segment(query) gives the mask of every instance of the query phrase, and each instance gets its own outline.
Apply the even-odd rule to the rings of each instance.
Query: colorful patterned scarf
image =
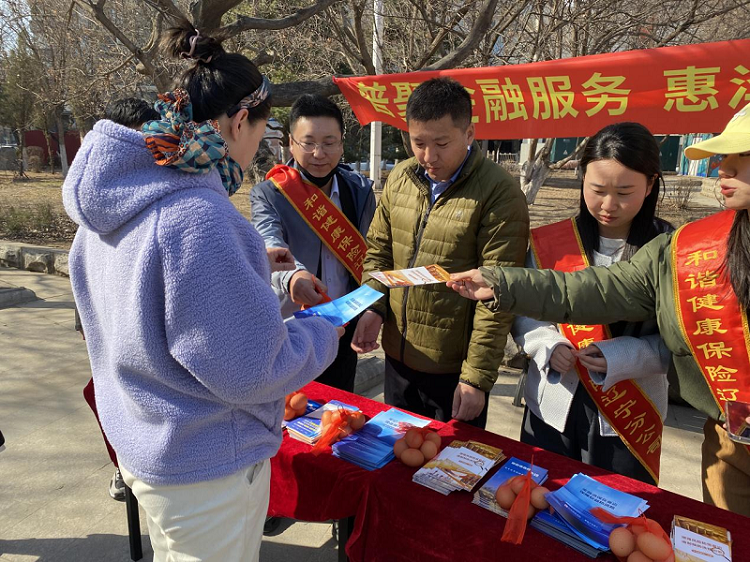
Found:
[[[206,174],[215,168],[219,171],[223,185],[231,197],[240,187],[243,180],[243,171],[239,164],[229,155],[228,147],[220,132],[218,121],[210,120],[199,123],[193,122],[193,109],[187,92],[183,89],[179,89],[159,96],[154,108],[162,115],[162,120],[146,122],[142,129],[146,144],[158,165],[172,167],[190,173]]]

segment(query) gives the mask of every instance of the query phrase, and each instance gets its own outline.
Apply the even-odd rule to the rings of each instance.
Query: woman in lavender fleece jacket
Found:
[[[103,120],[86,137],[62,189],[66,211],[80,227],[70,252],[70,276],[85,331],[101,423],[118,456],[124,474],[150,491],[184,487],[233,476],[271,458],[280,447],[284,396],[314,379],[334,360],[338,347],[338,330],[324,319],[312,318],[283,323],[278,299],[270,286],[270,268],[263,239],[229,201],[227,192],[239,186],[220,174],[216,166],[208,173],[189,173],[173,166],[157,165],[140,132]],[[231,103],[242,102],[236,114],[217,117],[236,168],[251,163],[271,107],[256,95],[267,85],[257,71]],[[249,559],[258,555],[232,549],[202,553],[170,543],[190,542],[190,529],[171,536],[180,516],[201,506],[177,506],[177,520],[160,522],[160,499],[149,514],[149,528],[157,559],[180,560],[179,553],[199,559]],[[234,61],[218,47],[229,72],[239,72]],[[200,92],[191,97],[196,118],[200,110]],[[266,111],[262,119],[247,120],[259,111]],[[202,534],[200,549],[213,541]],[[200,59],[192,69],[208,66]],[[255,532],[259,542],[263,518]],[[185,78],[188,88],[195,76]]]

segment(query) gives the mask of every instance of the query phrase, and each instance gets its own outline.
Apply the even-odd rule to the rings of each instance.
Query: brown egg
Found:
[[[662,560],[668,557],[671,552],[671,545],[667,543],[664,539],[649,532],[644,532],[637,537],[636,543],[639,550],[645,555],[654,560]]]
[[[421,451],[417,449],[410,448],[403,451],[401,455],[400,460],[406,465],[412,467],[421,467],[425,462],[424,456]]]
[[[531,505],[533,505],[536,509],[543,510],[549,508],[549,504],[544,496],[550,491],[547,488],[539,486],[531,491],[530,498]]]
[[[653,560],[641,552],[635,549],[627,558],[627,562],[654,562]]]
[[[410,448],[417,449],[421,446],[424,441],[424,439],[420,431],[416,428],[412,428],[406,432],[405,437],[406,442]]]
[[[285,421],[289,421],[297,417],[297,415],[294,410],[287,406],[286,408],[285,406],[284,419]]]
[[[364,414],[360,412],[354,412],[350,419],[350,424],[353,430],[357,430],[361,429],[364,425],[366,421]]]
[[[402,438],[394,442],[394,453],[396,457],[400,459],[403,452],[409,448],[404,439]]]
[[[517,495],[520,493],[523,487],[525,482],[525,478],[520,476],[514,478],[511,484],[511,487],[514,493]]]
[[[307,404],[307,397],[304,393],[293,394],[289,402],[289,406],[295,410],[300,410],[305,411]]]
[[[421,451],[424,456],[426,461],[430,460],[436,456],[438,452],[438,448],[436,444],[430,441],[424,441],[419,450]]]
[[[508,484],[504,484],[506,485],[499,486],[495,494],[495,498],[500,507],[506,510],[510,509],[510,508],[515,500],[516,495]]]
[[[327,410],[323,412],[321,419],[321,424],[323,425],[327,425],[330,423],[332,414],[333,412],[329,410]]]
[[[635,537],[626,527],[618,527],[611,532],[609,538],[609,545],[612,552],[615,556],[622,557],[624,558],[630,555],[635,549],[636,542]]]
[[[529,502],[527,513],[527,520],[531,520],[533,518],[537,511],[535,507],[530,503]]]
[[[423,435],[425,441],[433,442],[439,449],[443,441],[442,440],[441,438],[437,433],[433,432],[428,432]]]
[[[661,528],[659,524],[652,519],[645,518],[645,521],[632,524],[630,528],[631,532],[637,536],[645,532],[649,531],[649,527],[657,526]],[[639,522],[640,521],[644,520],[639,518]]]

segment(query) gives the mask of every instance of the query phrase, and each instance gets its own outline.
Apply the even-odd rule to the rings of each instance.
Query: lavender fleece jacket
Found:
[[[101,120],[85,138],[62,188],[66,212],[80,226],[70,253],[70,276],[86,336],[101,423],[124,468],[151,485],[187,484],[224,477],[274,455],[280,446],[284,396],[315,378],[333,361],[339,348],[335,327],[319,317],[283,323],[278,299],[270,286],[270,270],[262,238],[230,202],[216,170],[206,175],[190,174],[156,165],[139,132]]]

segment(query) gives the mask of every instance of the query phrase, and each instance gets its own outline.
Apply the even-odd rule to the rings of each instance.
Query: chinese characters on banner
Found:
[[[381,121],[404,130],[406,104],[413,90],[422,82],[438,76],[450,76],[462,84],[472,96],[473,118],[478,139],[496,139],[589,136],[607,124],[623,121],[635,121],[646,125],[654,134],[667,133],[713,132],[720,129],[738,109],[750,102],[750,39],[604,54],[528,64],[334,79],[362,124]]]

